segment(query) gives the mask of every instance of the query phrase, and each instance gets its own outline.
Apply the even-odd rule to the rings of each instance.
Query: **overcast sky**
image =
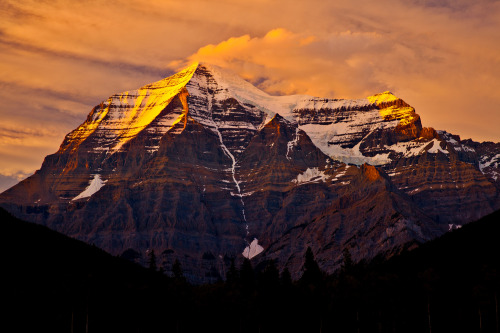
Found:
[[[229,68],[273,95],[296,93],[333,98],[359,98],[389,90],[413,106],[422,118],[423,126],[441,129],[478,141],[500,141],[500,0],[343,0],[273,1],[269,0],[235,1],[226,0],[188,1],[119,0],[57,1],[1,0],[0,8],[0,175],[21,179],[39,168],[45,155],[56,152],[66,134],[84,121],[91,108],[115,93],[133,89],[168,76],[196,59]]]

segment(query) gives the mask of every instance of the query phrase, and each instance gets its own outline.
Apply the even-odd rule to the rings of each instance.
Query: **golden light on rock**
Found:
[[[410,106],[405,102],[388,91],[381,93],[377,94],[367,97],[369,101],[379,107],[380,116],[385,120],[400,120],[400,125],[403,126],[409,125],[419,119],[419,116],[415,112],[414,108]]]
[[[106,132],[106,136],[112,141],[111,147],[107,147],[109,152],[113,152],[118,150],[131,139],[135,137],[154,120],[164,110],[174,97],[180,94],[182,103],[184,108],[183,113],[187,112],[187,91],[185,87],[193,75],[199,63],[193,63],[192,65],[180,72],[172,76],[151,84],[149,84],[135,91],[128,91],[120,94],[114,95],[94,109],[88,120],[68,135],[68,145],[60,148],[63,151],[70,149],[74,150],[98,128]],[[169,126],[173,126],[181,120],[183,115],[181,115]],[[129,102],[135,103],[132,106]]]

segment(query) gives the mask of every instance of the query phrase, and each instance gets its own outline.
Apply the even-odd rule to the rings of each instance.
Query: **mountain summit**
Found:
[[[176,258],[180,261],[187,277],[194,282],[213,281],[224,277],[232,259],[246,257],[258,262],[274,259],[282,270],[286,266],[296,278],[300,276],[305,248],[311,247],[322,269],[331,272],[339,267],[344,249],[349,249],[355,261],[381,254],[387,256],[426,241],[500,208],[500,144],[473,142],[445,132],[423,127],[419,116],[411,106],[389,92],[353,100],[318,98],[304,95],[271,96],[230,72],[209,64],[194,64],[175,75],[135,90],[113,95],[92,110],[84,123],[67,135],[56,154],[46,156],[40,171],[0,195],[0,205],[18,217],[38,223],[100,247],[113,254],[127,256],[145,264],[148,251],[154,250],[162,266],[168,271]]]

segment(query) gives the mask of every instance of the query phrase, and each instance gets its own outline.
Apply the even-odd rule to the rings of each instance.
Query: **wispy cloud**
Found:
[[[102,67],[106,67],[109,69],[116,69],[121,71],[136,72],[152,75],[165,75],[165,66],[154,66],[143,63],[134,63],[119,61],[115,61],[111,59],[101,58],[91,55],[86,55],[65,50],[57,50],[46,48],[40,45],[28,44],[13,40],[9,40],[0,34],[0,44],[1,48],[18,54],[21,52],[27,52],[54,58],[61,58],[75,61],[90,67],[95,66]]]

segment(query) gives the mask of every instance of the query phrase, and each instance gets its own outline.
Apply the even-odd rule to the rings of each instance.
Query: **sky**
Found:
[[[297,93],[329,98],[362,98],[388,90],[412,105],[421,117],[423,125],[480,141],[500,141],[500,0],[310,0],[306,1],[286,0],[204,0],[176,1],[132,0],[85,0],[79,1],[1,0],[0,5],[0,143],[0,191],[31,174],[40,167],[45,156],[56,152],[65,135],[83,122],[93,107],[113,94],[134,89],[168,76],[194,61],[208,62],[230,69],[267,92],[276,95]]]

